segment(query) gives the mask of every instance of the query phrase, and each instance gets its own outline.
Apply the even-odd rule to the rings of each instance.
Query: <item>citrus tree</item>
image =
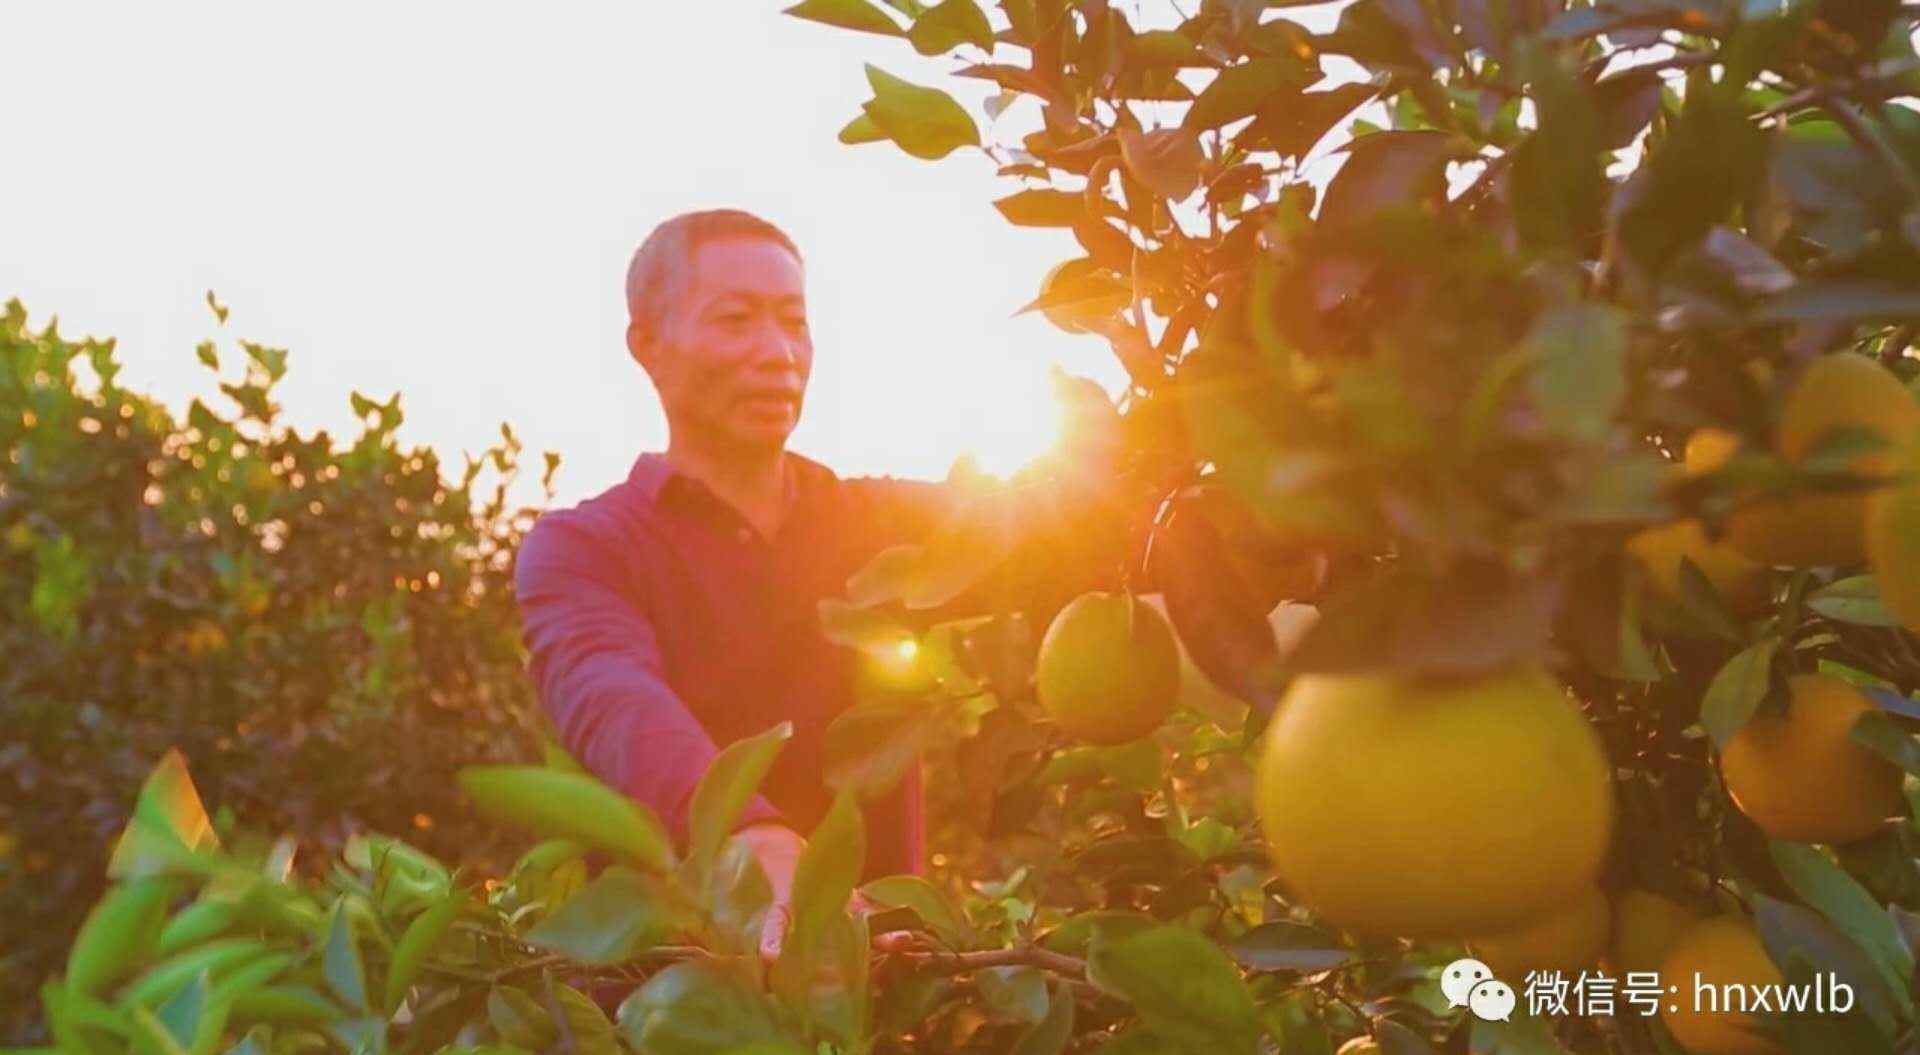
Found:
[[[275,389],[287,369],[287,352],[253,342],[205,342],[196,353],[220,392],[180,414],[122,383],[120,356],[112,341],[64,337],[54,322],[35,327],[17,301],[0,313],[0,727],[0,895],[12,909],[0,922],[0,1045],[28,1034],[40,980],[59,967],[67,944],[104,885],[99,870],[146,772],[171,745],[187,753],[211,798],[250,822],[334,851],[357,829],[400,832],[456,862],[513,859],[506,833],[477,823],[452,783],[459,765],[529,756],[538,743],[510,589],[512,552],[533,515],[505,501],[521,452],[512,432],[460,468],[396,439],[402,404],[354,395],[357,437],[291,429],[280,414]]]
[[[1912,1050],[1920,879],[1910,801],[1920,707],[1920,409],[1908,387],[1920,300],[1920,122],[1913,8],[1890,2],[1359,0],[1312,30],[1281,2],[1208,0],[1165,16],[1099,0],[805,0],[791,15],[889,37],[999,89],[987,110],[1024,133],[999,143],[947,92],[869,68],[872,93],[841,136],[933,159],[980,147],[1019,185],[994,204],[1010,223],[1069,229],[1084,252],[1043,277],[1033,306],[1062,328],[1105,335],[1129,377],[1120,399],[1063,378],[1069,442],[1004,484],[955,469],[967,502],[935,538],[883,553],[821,610],[824,631],[868,657],[863,697],[831,729],[827,777],[841,796],[800,863],[788,940],[772,962],[757,956],[766,880],[728,831],[786,734],[781,728],[726,748],[695,795],[690,845],[670,846],[652,817],[553,756],[547,766],[480,767],[461,778],[477,810],[545,839],[501,878],[454,871],[392,839],[358,839],[322,883],[295,881],[271,841],[217,843],[177,758],[156,770],[108,869],[114,881],[41,998],[57,1046],[72,1051],[522,1051],[1891,1052]],[[855,800],[895,781],[920,753],[937,828],[930,875],[857,882],[864,837]],[[1740,1008],[1702,1007],[1699,986],[1743,986]],[[1788,1012],[1784,988],[1836,995],[1846,999]]]

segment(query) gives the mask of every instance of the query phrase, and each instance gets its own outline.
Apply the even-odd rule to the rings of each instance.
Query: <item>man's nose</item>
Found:
[[[783,370],[798,366],[802,358],[804,338],[793,333],[776,320],[760,327],[754,345],[754,356],[756,365]]]

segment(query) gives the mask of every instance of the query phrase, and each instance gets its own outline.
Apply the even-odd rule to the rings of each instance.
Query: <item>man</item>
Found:
[[[650,807],[684,844],[690,794],[719,747],[791,719],[795,730],[738,831],[753,846],[775,893],[765,952],[776,949],[802,839],[832,803],[822,778],[822,731],[851,701],[854,656],[824,640],[817,622],[816,601],[843,592],[846,578],[884,547],[927,534],[944,513],[944,489],[937,484],[882,478],[846,479],[784,448],[802,408],[814,352],[808,330],[801,254],[783,231],[743,211],[685,213],[660,225],[635,252],[627,277],[628,349],[656,385],[670,428],[666,452],[640,454],[624,482],[579,505],[543,515],[518,552],[516,587],[535,683],[564,747],[595,775]],[[868,805],[868,876],[922,870],[919,777],[914,769],[893,794]]]

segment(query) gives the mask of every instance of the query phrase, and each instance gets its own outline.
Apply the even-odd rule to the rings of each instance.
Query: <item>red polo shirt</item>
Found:
[[[854,654],[821,636],[815,603],[843,593],[847,577],[884,547],[925,537],[946,505],[943,484],[881,477],[841,479],[821,464],[788,452],[796,492],[787,518],[773,538],[762,537],[736,509],[654,452],[639,456],[626,481],[576,506],[543,514],[518,551],[515,582],[532,677],[564,747],[592,773],[651,808],[684,846],[690,795],[719,747],[791,719],[795,730],[742,821],[778,819],[806,835],[823,817],[833,797],[823,781],[823,733],[830,720],[853,702]],[[923,871],[919,773],[917,764],[891,795],[868,805],[868,876]]]

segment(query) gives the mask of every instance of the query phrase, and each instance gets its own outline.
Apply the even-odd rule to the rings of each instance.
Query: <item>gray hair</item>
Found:
[[[790,236],[772,223],[740,209],[714,209],[680,214],[659,224],[634,252],[626,276],[625,293],[631,322],[650,338],[659,331],[669,310],[684,298],[691,274],[693,253],[703,244],[720,239],[734,237],[762,238],[775,242],[801,260],[800,252]]]

